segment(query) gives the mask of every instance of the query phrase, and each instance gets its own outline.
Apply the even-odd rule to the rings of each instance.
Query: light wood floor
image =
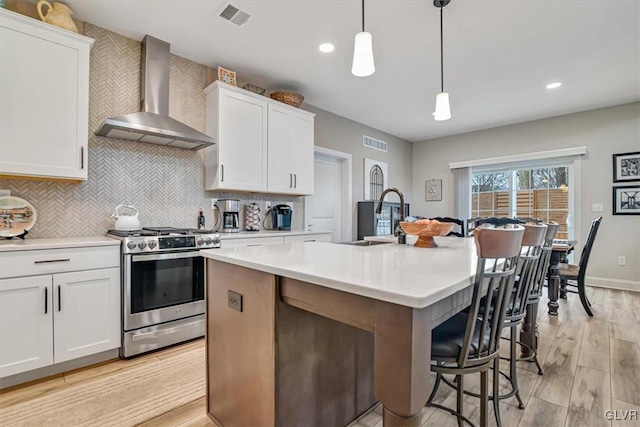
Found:
[[[640,426],[640,421],[607,421],[604,414],[605,410],[636,410],[640,415],[640,293],[589,288],[595,317],[590,318],[585,314],[576,295],[569,295],[569,300],[561,300],[560,315],[554,318],[546,313],[546,297],[542,302],[539,312],[540,346],[539,355],[545,374],[539,377],[533,365],[518,363],[521,394],[526,405],[525,411],[518,409],[514,398],[501,402],[502,419],[504,427],[551,426]],[[0,426],[74,426],[78,425],[151,426],[213,426],[205,414],[204,340],[200,340],[127,361],[118,360],[0,391]],[[454,417],[443,411],[425,407],[422,425],[443,427],[456,425]],[[351,427],[382,427],[379,406],[356,421]],[[477,423],[479,416],[478,399],[465,396],[465,415]],[[435,401],[455,408],[455,397],[452,390],[443,384]],[[477,389],[478,375],[465,379],[466,389]]]

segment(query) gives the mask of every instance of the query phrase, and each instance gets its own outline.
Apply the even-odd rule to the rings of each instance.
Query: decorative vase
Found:
[[[37,4],[37,11],[42,21],[76,33],[80,33],[75,23],[71,17],[73,13],[70,8],[62,3],[56,2],[52,4],[45,0],[40,0]],[[43,6],[48,7],[46,14],[43,13]]]

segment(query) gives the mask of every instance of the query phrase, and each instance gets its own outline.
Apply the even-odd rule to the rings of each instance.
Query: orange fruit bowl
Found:
[[[407,222],[401,221],[400,225],[406,234],[419,236],[414,246],[419,247],[426,247],[433,248],[438,247],[433,237],[438,236],[445,236],[452,230],[455,225],[454,223],[443,223],[438,221],[422,222]]]

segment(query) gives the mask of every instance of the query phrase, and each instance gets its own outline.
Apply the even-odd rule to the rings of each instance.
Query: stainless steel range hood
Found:
[[[214,139],[174,119],[169,116],[169,81],[170,59],[170,44],[147,35],[142,42],[141,81],[141,107],[142,111],[106,119],[97,131],[95,135],[195,150],[200,149],[215,143]]]

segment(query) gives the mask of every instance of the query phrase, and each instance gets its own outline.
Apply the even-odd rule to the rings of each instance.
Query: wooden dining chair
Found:
[[[465,422],[473,427],[473,423],[463,414],[464,375],[480,372],[481,378],[481,389],[480,426],[488,426],[488,371],[494,365],[494,395],[498,395],[499,347],[507,306],[512,293],[521,244],[525,228],[517,225],[512,228],[478,228],[474,232],[478,258],[470,306],[468,310],[459,313],[432,330],[431,371],[436,373],[435,385],[426,405],[445,410],[456,416],[460,427]],[[443,374],[451,374],[456,376],[457,401],[456,410],[432,402],[443,378]],[[489,302],[482,304],[484,294],[496,296],[484,300]]]
[[[577,293],[585,310],[589,316],[593,316],[591,309],[591,304],[588,299],[586,294],[585,281],[587,267],[594,241],[602,219],[602,216],[592,221],[588,236],[580,258],[580,261],[578,265],[567,264],[563,263],[559,264],[560,286],[561,284],[560,297],[566,297],[566,293]],[[577,287],[577,290],[566,288],[569,287]]]

